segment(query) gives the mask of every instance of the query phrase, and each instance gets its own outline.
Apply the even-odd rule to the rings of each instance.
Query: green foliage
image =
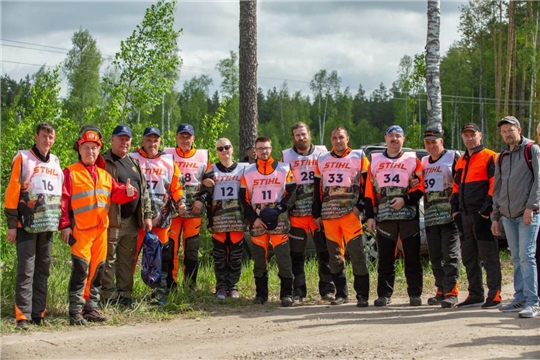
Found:
[[[129,114],[139,110],[144,113],[150,113],[156,105],[160,103],[164,93],[169,93],[177,78],[177,72],[181,63],[177,47],[177,39],[183,30],[174,30],[174,16],[177,0],[170,1],[160,0],[155,4],[151,5],[147,10],[141,24],[137,25],[131,36],[120,44],[120,50],[115,56],[112,65],[117,73],[117,78],[109,77],[104,78],[104,89],[110,99],[106,109],[107,119],[117,123],[126,122]]]
[[[204,130],[204,136],[198,138],[198,144],[203,149],[208,149],[211,163],[215,163],[219,161],[219,156],[211,149],[215,149],[216,141],[223,136],[222,135],[227,128],[229,124],[223,121],[226,114],[226,108],[229,102],[230,101],[224,100],[220,105],[215,113],[211,115],[207,114],[201,119],[201,126]]]

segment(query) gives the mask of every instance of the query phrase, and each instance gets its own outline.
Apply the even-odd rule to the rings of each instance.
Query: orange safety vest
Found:
[[[100,168],[96,168],[98,173],[96,185],[88,171],[80,162],[67,167],[70,171],[72,191],[71,206],[74,215],[75,225],[79,230],[83,230],[97,227],[101,224],[103,228],[107,228],[109,224],[108,213],[111,199],[112,185],[112,178],[106,171]]]

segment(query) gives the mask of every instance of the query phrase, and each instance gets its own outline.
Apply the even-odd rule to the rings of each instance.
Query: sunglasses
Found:
[[[220,146],[215,149],[220,152],[221,152],[225,150],[229,151],[232,147],[232,145],[226,145],[224,146]]]

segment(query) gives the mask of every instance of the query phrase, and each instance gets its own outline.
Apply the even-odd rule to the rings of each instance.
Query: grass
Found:
[[[126,325],[165,321],[180,317],[187,318],[195,318],[239,313],[249,311],[269,312],[279,306],[279,282],[277,274],[277,266],[273,258],[269,264],[269,288],[270,296],[269,303],[264,307],[252,305],[251,302],[255,294],[255,287],[253,277],[253,261],[245,261],[239,285],[241,299],[234,301],[229,299],[225,301],[218,301],[214,294],[215,280],[209,248],[210,243],[208,234],[202,234],[201,262],[197,290],[190,295],[186,288],[179,287],[177,292],[171,293],[165,306],[158,308],[149,304],[151,291],[143,282],[137,268],[133,293],[134,307],[125,311],[115,307],[106,307],[103,312],[110,318],[106,325]],[[47,318],[50,324],[49,330],[60,329],[69,326],[68,315],[68,284],[71,268],[69,248],[55,235],[47,307]],[[16,266],[15,246],[3,240],[0,244],[1,317],[0,332],[5,333],[15,332],[14,307],[14,290]],[[306,305],[321,304],[318,292],[318,276],[316,259],[311,258],[305,263],[308,293],[304,302]],[[406,297],[406,283],[401,258],[397,264],[395,291],[395,297]],[[430,295],[435,293],[434,279],[427,259],[423,259],[424,277],[424,295]],[[503,275],[503,285],[512,281],[512,267],[509,252],[504,250],[500,252]],[[369,269],[371,286],[370,303],[376,296],[376,285],[377,279],[376,264],[371,264]],[[463,295],[467,293],[467,281],[463,265],[461,269],[460,289]],[[351,298],[354,299],[352,268],[348,263],[347,272]],[[1,238],[5,240],[5,226],[0,231]],[[179,283],[181,283],[181,274],[179,274]]]

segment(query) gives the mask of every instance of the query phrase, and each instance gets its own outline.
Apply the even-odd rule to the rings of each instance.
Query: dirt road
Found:
[[[64,331],[42,332],[3,335],[1,359],[244,359],[292,359],[315,358],[366,359],[540,359],[540,318],[519,319],[516,313],[502,313],[497,310],[467,309],[443,309],[432,306],[410,307],[404,298],[395,298],[390,306],[381,309],[370,306],[360,310],[355,303],[339,306],[306,306],[266,311],[252,307],[246,313],[197,319],[178,319],[170,322],[117,327],[113,326],[90,326],[86,328],[70,328]],[[503,292],[506,299],[510,298],[511,288],[506,286]]]

